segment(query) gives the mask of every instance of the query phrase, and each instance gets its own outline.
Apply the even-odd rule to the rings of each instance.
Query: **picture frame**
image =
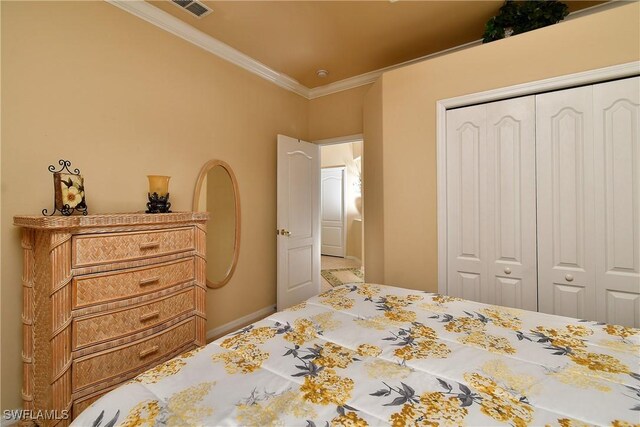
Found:
[[[78,175],[58,172],[53,174],[54,178],[55,203],[55,207],[62,212],[67,209],[76,209],[80,210],[86,207],[84,188],[84,179],[82,175]]]
[[[86,203],[85,194],[84,179],[77,168],[72,171],[68,168],[72,165],[70,161],[61,159],[58,164],[62,167],[58,170],[51,164],[48,169],[53,174],[54,192],[54,206],[53,211],[49,214],[47,209],[43,209],[42,214],[48,216],[54,215],[57,211],[63,215],[68,216],[74,213],[88,214],[88,209]]]

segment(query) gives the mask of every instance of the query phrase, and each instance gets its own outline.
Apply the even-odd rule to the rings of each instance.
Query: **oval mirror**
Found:
[[[227,163],[220,160],[211,160],[204,165],[199,174],[194,193],[193,211],[206,211],[210,214],[207,226],[207,252],[206,283],[209,288],[220,288],[228,282],[233,274],[238,260],[240,241],[240,204],[237,180],[231,168]]]

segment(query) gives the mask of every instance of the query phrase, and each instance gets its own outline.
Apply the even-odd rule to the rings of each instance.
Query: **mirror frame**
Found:
[[[231,180],[233,188],[235,203],[235,217],[236,221],[233,256],[231,263],[223,279],[217,282],[210,281],[206,276],[206,287],[213,289],[217,289],[222,287],[227,284],[233,275],[237,265],[239,255],[241,232],[241,218],[240,197],[238,183],[235,175],[229,164],[221,160],[213,159],[204,164],[200,171],[196,182],[192,206],[194,211],[199,211],[198,203],[200,198],[201,188],[203,182],[210,170],[217,166],[224,168],[228,174]]]

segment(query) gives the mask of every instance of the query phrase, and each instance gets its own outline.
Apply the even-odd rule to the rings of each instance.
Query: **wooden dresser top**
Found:
[[[136,213],[104,214],[91,215],[55,216],[14,216],[14,225],[21,227],[39,229],[72,229],[90,227],[129,226],[142,225],[165,224],[174,224],[200,222],[205,223],[209,216],[208,212],[181,212],[158,214],[150,214],[138,212]]]

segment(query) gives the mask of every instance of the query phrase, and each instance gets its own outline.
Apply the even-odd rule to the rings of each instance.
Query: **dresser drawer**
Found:
[[[72,386],[74,390],[80,389],[106,381],[111,378],[125,375],[125,374],[150,368],[171,353],[195,340],[195,320],[193,317],[165,330],[157,335],[122,346],[86,356],[81,358],[75,359],[72,365]]]
[[[88,316],[74,320],[72,329],[73,333],[73,349],[77,350],[87,346],[123,337],[158,325],[182,314],[195,311],[195,292],[192,286],[188,289],[144,304],[140,304],[129,308],[106,312],[102,314]]]
[[[82,276],[73,279],[72,299],[74,309],[126,298],[131,298],[193,280],[195,276],[195,262],[193,256],[185,259],[138,268],[105,273],[100,273]]]
[[[126,261],[131,261],[150,257],[173,254],[195,249],[194,227],[180,228],[138,232],[79,235],[73,237],[72,250],[72,264],[74,268],[84,267]]]

